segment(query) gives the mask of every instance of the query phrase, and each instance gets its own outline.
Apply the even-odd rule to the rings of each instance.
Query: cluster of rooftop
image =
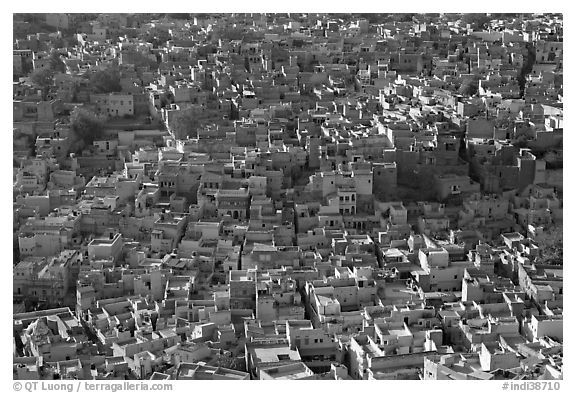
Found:
[[[563,350],[562,168],[563,156],[563,16],[552,14],[336,14],[15,14],[13,62],[13,217],[14,249],[13,284],[14,379],[294,379],[317,380],[366,379],[562,379]]]

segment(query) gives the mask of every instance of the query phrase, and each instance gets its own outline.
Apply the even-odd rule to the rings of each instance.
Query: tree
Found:
[[[485,14],[481,13],[468,13],[463,15],[462,20],[465,24],[475,25],[479,28],[486,28],[491,20],[492,19]]]
[[[49,62],[47,67],[34,70],[30,76],[32,83],[38,87],[42,89],[42,99],[46,101],[51,87],[54,85],[54,77],[55,73],[66,73],[66,65],[62,60],[60,54],[56,51],[52,51],[48,58]]]
[[[536,56],[536,51],[534,47],[531,43],[526,43],[527,55],[524,59],[522,67],[518,74],[517,79],[519,85],[520,93],[520,97],[524,97],[525,88],[526,82],[526,76],[530,74],[532,71]]]
[[[459,93],[465,96],[471,96],[475,95],[478,91],[479,87],[479,83],[480,77],[478,76],[474,76],[474,77],[464,80],[459,89]]]
[[[66,73],[66,66],[64,62],[61,58],[61,55],[56,51],[52,51],[49,57],[50,65],[50,69],[55,72]]]
[[[190,20],[191,18],[190,14],[184,13],[169,13],[165,15],[168,17],[168,18],[180,20]]]
[[[20,261],[20,252],[19,241],[17,236],[14,236],[13,241],[13,264],[14,266],[18,264]]]
[[[67,41],[64,39],[60,37],[58,37],[52,41],[52,47],[56,49],[62,49],[67,47]]]
[[[187,112],[183,112],[174,118],[170,127],[171,130],[176,137],[182,139],[189,137],[195,138],[198,134],[197,128],[200,126],[200,121],[199,123],[198,117],[191,113]]]
[[[72,151],[77,152],[81,151],[86,144],[92,144],[94,140],[102,136],[104,125],[104,120],[92,112],[86,109],[77,107],[72,112],[70,116],[70,126],[72,139],[71,148]]]
[[[226,356],[222,354],[220,354],[217,359],[217,365],[220,367],[239,371],[246,372],[245,363],[237,358],[236,357]]]
[[[563,265],[563,234],[562,225],[557,225],[547,230],[538,243],[541,253],[538,259],[539,263],[554,265]]]
[[[68,47],[74,47],[80,45],[76,35],[71,35],[70,37],[66,39],[66,45]]]
[[[137,51],[131,51],[128,53],[126,53],[126,56],[123,55],[123,59],[122,62],[128,64],[132,64],[137,67],[148,67],[153,69],[157,67],[158,65],[157,59],[153,59],[142,53]]]
[[[30,76],[32,83],[42,90],[42,99],[46,101],[49,92],[54,83],[54,71],[49,68],[43,68],[34,70]]]
[[[413,22],[413,17],[416,15],[412,13],[401,13],[394,16],[397,18],[395,19],[401,22]]]
[[[119,71],[117,67],[109,67],[103,70],[98,71],[91,75],[90,82],[92,87],[96,93],[103,93],[120,92],[122,89],[120,82],[120,75]]]

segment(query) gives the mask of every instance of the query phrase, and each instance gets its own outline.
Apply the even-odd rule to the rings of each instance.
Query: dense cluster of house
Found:
[[[13,86],[13,216],[14,238],[13,297],[13,371],[15,379],[482,379],[561,379],[563,374],[562,164],[563,112],[562,15],[375,15],[225,14],[220,15],[18,14],[14,15]],[[78,112],[93,116],[92,123],[77,122]]]

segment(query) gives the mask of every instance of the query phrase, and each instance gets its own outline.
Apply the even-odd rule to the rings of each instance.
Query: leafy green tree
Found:
[[[90,82],[92,87],[96,93],[103,93],[120,92],[122,89],[120,82],[120,75],[119,71],[117,67],[112,66],[105,69],[96,72],[90,76]]]

